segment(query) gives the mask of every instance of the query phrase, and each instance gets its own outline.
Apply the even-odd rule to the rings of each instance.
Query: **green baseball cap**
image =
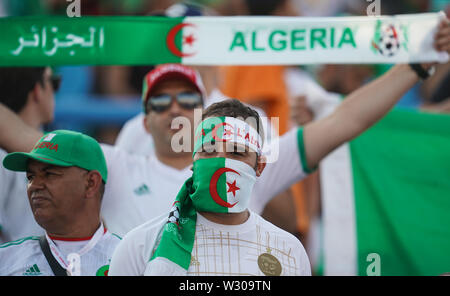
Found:
[[[99,171],[105,184],[107,180],[107,168],[105,158],[102,150],[98,142],[90,136],[77,132],[65,130],[57,130],[45,134],[36,144],[30,153],[20,152],[9,153],[3,160],[3,166],[7,169],[14,171],[26,171],[29,158],[30,159],[54,165],[66,167],[73,166],[79,167],[89,171],[94,170]]]

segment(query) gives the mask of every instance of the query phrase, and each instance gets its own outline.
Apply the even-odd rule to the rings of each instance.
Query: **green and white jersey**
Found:
[[[42,235],[46,232],[39,226],[35,220],[30,207],[27,195],[27,185],[26,174],[22,172],[16,172],[5,169],[1,164],[0,166],[0,244],[19,239],[27,236]],[[7,155],[6,151],[0,149],[0,162]]]
[[[306,276],[311,275],[310,263],[304,248],[300,241],[293,235],[275,226],[250,210],[249,220],[239,225],[226,225],[214,223],[197,213],[196,231],[190,266],[186,274],[193,276],[199,275],[228,276],[248,275],[253,276],[274,275],[289,276]],[[110,275],[158,275],[158,270],[152,270],[154,260],[149,261],[157,247],[160,239],[161,231],[167,221],[167,214],[150,221],[129,232],[118,246],[111,262]]]
[[[56,260],[65,269],[69,269],[72,265],[73,274],[85,276],[103,276],[108,274],[111,257],[120,239],[102,227],[100,227],[92,238],[78,239],[64,239],[47,237],[51,251]],[[32,236],[0,245],[0,276],[53,276],[54,274],[49,265],[41,249],[38,236]],[[73,254],[79,254],[79,256],[75,260]],[[96,243],[92,245],[92,242],[97,236]]]
[[[159,161],[155,155],[144,156],[135,154],[131,154],[120,148],[107,145],[102,145],[108,168],[108,179],[102,203],[101,214],[106,226],[111,231],[123,237],[128,232],[134,228],[162,214],[169,213],[176,195],[186,180],[192,175],[191,166],[179,170],[166,165]],[[303,134],[301,129],[293,129],[280,137],[279,142],[278,160],[272,163],[268,163],[261,176],[257,178],[252,193],[249,208],[258,214],[262,213],[265,206],[272,198],[306,176],[309,171],[304,161]]]

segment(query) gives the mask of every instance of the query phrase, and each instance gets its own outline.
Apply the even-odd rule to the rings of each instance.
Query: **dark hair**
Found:
[[[240,117],[246,120],[249,118],[254,118],[256,122],[256,129],[263,140],[264,138],[264,132],[262,122],[258,112],[251,108],[245,105],[237,99],[228,99],[211,105],[203,111],[202,116],[202,120],[209,117],[217,117],[224,116],[238,118]]]
[[[44,84],[43,74],[44,74],[45,67],[0,67],[0,102],[2,103],[16,113],[20,112],[24,107],[26,105],[29,92],[33,89],[38,82]]]
[[[272,15],[276,9],[282,5],[283,5],[286,0],[246,0],[245,2],[248,9],[248,14],[251,15],[258,15],[260,16],[265,15]]]

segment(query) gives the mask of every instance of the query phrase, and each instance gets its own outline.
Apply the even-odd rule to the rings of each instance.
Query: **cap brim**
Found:
[[[172,71],[166,73],[155,79],[152,84],[148,89],[146,93],[146,101],[148,100],[149,96],[154,90],[158,84],[166,80],[173,79],[181,79],[193,85],[202,96],[203,96],[203,92],[201,88],[192,78],[188,76],[183,73],[176,71]]]
[[[73,166],[72,164],[50,157],[46,155],[43,155],[36,153],[15,152],[7,155],[3,160],[3,165],[6,169],[14,171],[27,171],[28,161],[31,159],[40,162],[46,163],[57,166],[65,166],[63,167]]]

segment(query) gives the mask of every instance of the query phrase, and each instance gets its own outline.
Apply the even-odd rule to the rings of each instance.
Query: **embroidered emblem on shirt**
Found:
[[[37,265],[38,264],[34,264],[34,265],[28,268],[23,274],[25,276],[35,276],[42,275],[42,271],[41,273]]]
[[[138,187],[135,190],[134,188],[134,193],[137,195],[141,195],[150,194],[150,190],[148,186],[146,184],[142,184],[142,185]]]
[[[101,267],[97,270],[96,275],[97,276],[108,276],[109,270],[109,265],[105,265]]]
[[[278,259],[274,256],[270,254],[271,250],[268,248],[267,253],[265,253],[261,254],[258,258],[258,265],[261,271],[267,276],[277,276],[281,275],[282,269],[282,267]]]

